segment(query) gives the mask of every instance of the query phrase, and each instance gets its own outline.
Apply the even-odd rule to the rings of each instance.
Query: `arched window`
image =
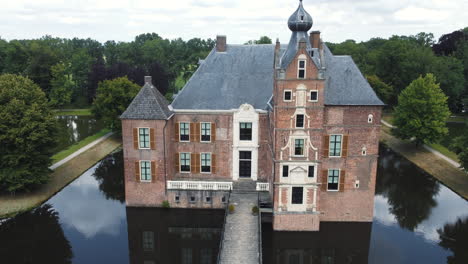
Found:
[[[368,123],[373,123],[373,116],[374,115],[370,114],[368,116]]]

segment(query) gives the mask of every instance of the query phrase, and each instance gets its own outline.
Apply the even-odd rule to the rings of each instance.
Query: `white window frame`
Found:
[[[309,93],[309,102],[318,102],[318,98],[319,92],[318,90],[310,90]],[[317,100],[312,100],[311,92],[312,94],[312,92],[316,92],[317,94]]]
[[[212,153],[210,152],[201,152],[200,155],[200,173],[203,174],[211,174],[212,172]],[[209,158],[210,164],[210,171],[208,172],[202,172],[202,159],[203,161],[202,156],[204,154],[209,154],[210,156],[210,160]]]
[[[293,100],[293,95],[292,90],[284,90],[283,95],[283,101],[286,102],[292,102]],[[286,100],[285,96],[286,92],[290,92],[291,94],[290,100]]]
[[[289,178],[290,176],[290,171],[289,164],[284,164],[282,165],[281,166],[281,178]],[[287,174],[289,175],[285,176],[284,175],[284,169],[285,167],[289,167],[287,169],[288,173]]]
[[[305,186],[297,186],[295,185],[290,187],[290,191],[289,204],[293,206],[303,206],[307,204],[307,200],[306,190]],[[302,203],[298,204],[292,202],[293,192],[293,188],[302,188]]]
[[[306,155],[305,156],[306,151],[307,139],[305,138],[293,138],[293,143],[292,152],[293,152],[291,156],[296,157],[305,157]],[[296,155],[295,153],[295,149],[296,143],[295,145],[296,140],[303,140],[303,151],[302,155]]]
[[[297,78],[303,80],[301,79],[306,79],[307,77],[306,71],[307,65],[307,59],[303,58],[299,58],[297,64]],[[304,77],[302,78],[299,77],[299,74],[300,70],[304,70]],[[303,61],[304,61],[304,68],[300,68],[300,62]]]
[[[149,127],[139,127],[137,128],[138,134],[138,148],[141,149],[150,149],[151,147],[151,134],[150,130],[151,131]],[[148,147],[146,148],[141,147],[140,141],[141,143],[140,134],[140,129],[148,129]]]
[[[147,160],[140,160],[139,163],[140,178],[140,182],[152,182],[152,180],[151,161]],[[142,171],[143,173],[142,166],[142,162],[148,162],[149,164],[149,180],[143,180],[142,177],[143,175]]]
[[[191,173],[191,152],[180,152],[179,155],[179,172],[182,173]],[[188,154],[189,158],[188,157],[189,163],[189,169],[190,167],[189,171],[183,171],[181,170],[182,164],[182,154]]]
[[[295,128],[305,128],[306,116],[305,114],[296,114],[295,117]],[[298,115],[302,115],[303,117],[302,127],[297,126],[297,117]]]
[[[239,124],[239,141],[242,142],[252,142],[254,138],[254,134],[253,131],[254,127],[254,123],[251,121],[240,121]],[[241,139],[240,137],[241,135],[240,130],[242,129],[241,126],[243,124],[250,124],[251,135],[251,139],[250,140],[248,139]],[[246,127],[245,129],[247,129]]]
[[[306,176],[308,179],[317,178],[317,165],[313,164],[315,165],[307,165],[307,176]],[[313,175],[314,175],[313,177],[309,177],[310,166],[311,167],[313,167],[313,173],[314,171]]]
[[[143,251],[147,252],[154,251],[155,247],[155,241],[154,232],[152,231],[143,231],[142,233]],[[147,247],[144,246],[148,244],[152,245],[151,246],[151,248]]]
[[[368,123],[373,123],[373,116],[374,115],[370,114],[368,116]]]
[[[203,143],[211,143],[212,139],[212,123],[210,122],[200,122],[200,142]],[[211,140],[207,141],[202,140],[202,134],[203,128],[203,124],[209,124],[210,135],[210,139]]]
[[[190,122],[179,122],[179,142],[190,142]],[[182,129],[181,124],[183,123],[188,124],[188,140],[183,140],[181,139],[182,133],[181,134]]]
[[[331,134],[330,136],[329,143],[329,147],[328,145],[329,149],[329,158],[340,158],[342,157],[343,145],[343,134]],[[331,148],[332,136],[341,136],[340,147],[340,155],[338,156],[332,156],[331,153],[332,149]]]
[[[340,183],[341,173],[341,169],[328,169],[327,172],[327,183],[326,181],[327,187],[327,191],[334,192],[338,192],[340,189]],[[336,190],[332,190],[328,189],[329,174],[331,170],[337,170],[338,172],[338,181],[337,186],[338,186]]]

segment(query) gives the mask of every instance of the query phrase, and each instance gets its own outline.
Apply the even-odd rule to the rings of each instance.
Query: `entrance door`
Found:
[[[250,151],[240,151],[239,154],[239,177],[244,178],[250,178],[251,176],[251,160],[252,152]]]

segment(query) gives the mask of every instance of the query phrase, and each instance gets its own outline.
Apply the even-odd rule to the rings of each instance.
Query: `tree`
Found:
[[[38,184],[42,184],[48,181],[49,177],[49,171],[48,167],[51,162],[50,156],[56,143],[55,136],[57,133],[57,123],[55,117],[49,107],[45,94],[39,87],[30,80],[24,77],[10,74],[0,75],[0,145],[2,149],[0,157],[0,191],[5,191],[14,192],[20,190],[28,190]]]
[[[455,138],[453,143],[452,143],[451,148],[456,154],[457,152],[458,157],[461,162],[461,165],[467,173],[468,171],[468,134],[464,134],[464,135]]]
[[[53,107],[61,107],[71,102],[72,92],[73,94],[74,83],[72,80],[67,68],[64,63],[59,63],[51,67],[52,75],[51,86],[51,90],[49,95],[50,105]]]
[[[121,77],[111,80],[106,80],[98,84],[98,86],[96,98],[92,106],[92,112],[97,118],[103,121],[106,126],[114,131],[120,132],[121,128],[121,124],[119,117],[125,110],[139,91],[140,87],[133,82],[129,81],[127,77]]]
[[[35,83],[41,87],[48,96],[50,92],[50,87],[52,76],[51,71],[51,67],[57,63],[58,59],[56,55],[53,50],[39,41],[32,41],[29,45],[29,58],[28,65],[25,70],[26,75]]]
[[[393,105],[395,101],[396,98],[394,96],[394,91],[393,87],[387,84],[380,80],[378,76],[374,75],[369,75],[371,76],[366,76],[367,80],[378,96],[384,103]]]
[[[272,44],[272,39],[268,38],[270,37],[264,36],[262,36],[258,39],[260,40],[250,40],[243,44],[245,45],[262,44]]]
[[[79,100],[84,101],[85,105],[87,101],[86,95],[87,97],[88,74],[90,71],[93,60],[93,58],[89,55],[85,49],[78,49],[75,53],[71,58],[71,64],[70,68],[73,79],[76,85],[74,97],[75,100]],[[78,102],[82,104],[84,102]]]
[[[433,74],[428,74],[424,77],[421,76],[415,80],[402,92],[398,98],[398,105],[395,109],[394,123],[396,127],[392,132],[398,137],[404,139],[409,139],[414,138],[417,145],[424,143],[431,143],[436,142],[449,132],[446,126],[446,121],[450,114],[447,104],[447,98],[442,91]]]
[[[451,56],[441,56],[437,57],[432,67],[432,71],[436,77],[440,82],[440,86],[443,91],[448,97],[448,103],[449,109],[453,112],[459,112],[463,109],[463,104],[462,99],[465,88],[465,84],[464,69],[462,62],[456,58]]]
[[[458,218],[455,223],[451,224],[449,223],[445,224],[443,228],[437,230],[439,235],[440,239],[439,245],[446,249],[453,251],[453,256],[447,256],[447,264],[460,264],[468,262],[468,251],[465,249],[468,244],[468,218],[465,217],[464,219]]]
[[[99,164],[95,170],[93,175],[99,183],[99,188],[105,195],[107,199],[111,199],[116,200],[121,202],[125,202],[125,191],[123,163],[123,151],[119,151],[112,154],[103,159]]]

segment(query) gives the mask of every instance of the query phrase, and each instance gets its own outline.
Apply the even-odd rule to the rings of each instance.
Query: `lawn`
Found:
[[[58,110],[54,110],[56,116],[57,115],[64,115],[83,116],[88,116],[93,115],[91,111],[91,109],[69,109],[71,110],[65,109],[56,109]]]
[[[59,152],[52,156],[52,163],[55,163],[65,158],[79,149],[110,132],[110,130],[108,129],[102,129],[102,130],[95,134],[86,138],[67,148]]]

